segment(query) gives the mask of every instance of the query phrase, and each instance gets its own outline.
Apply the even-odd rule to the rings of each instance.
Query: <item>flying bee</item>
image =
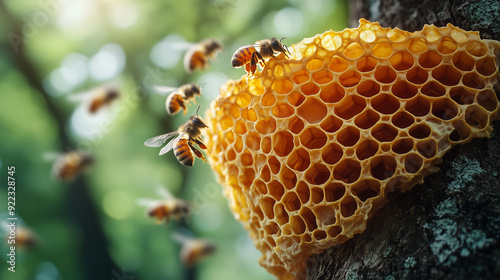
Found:
[[[52,171],[54,175],[58,180],[62,181],[66,181],[74,179],[75,177],[79,175],[90,166],[94,163],[94,157],[90,154],[82,152],[76,151],[70,151],[66,153],[59,156],[54,162],[52,167]]]
[[[198,262],[216,252],[216,246],[211,240],[188,237],[178,232],[172,233],[172,238],[176,241],[182,245],[179,256],[181,261],[185,267],[191,267]]]
[[[165,93],[171,92],[168,96],[166,100],[166,108],[167,112],[171,115],[178,113],[181,109],[184,110],[184,116],[187,112],[187,105],[191,100],[196,104],[195,97],[196,95],[201,96],[201,89],[198,85],[193,83],[183,85],[178,88],[163,86],[158,86],[154,87],[156,91],[162,94]]]
[[[38,238],[35,234],[30,228],[23,226],[18,226],[16,230],[15,240],[15,244],[20,247],[26,249],[31,249],[37,246],[39,242],[38,243]]]
[[[217,40],[213,39],[206,39],[192,46],[186,53],[184,57],[184,65],[186,72],[190,73],[195,70],[199,70],[204,69],[208,66],[208,59],[213,60],[217,55],[223,48],[222,43]]]
[[[92,96],[88,109],[91,114],[95,114],[98,110],[104,106],[111,104],[113,101],[119,97],[119,93],[117,89],[115,87],[107,86],[109,87],[105,87],[97,89],[96,90]]]
[[[274,53],[282,53],[288,58],[287,51],[289,55],[290,53],[286,45],[281,44],[281,42],[284,38],[279,41],[275,38],[258,41],[254,44],[243,46],[236,50],[232,57],[232,66],[236,68],[240,67],[245,66],[245,70],[249,73],[254,74],[257,68],[257,63],[260,63],[262,67],[265,65],[264,59],[267,59],[271,57],[276,57]]]
[[[177,131],[171,132],[151,138],[145,141],[144,145],[150,147],[159,147],[165,143],[169,139],[176,137],[161,149],[159,155],[163,155],[171,150],[173,150],[176,157],[179,162],[187,166],[193,166],[194,162],[194,156],[206,161],[206,159],[200,151],[193,146],[197,144],[199,148],[208,150],[201,137],[201,129],[207,127],[203,120],[199,117],[198,112],[200,107],[197,108],[196,115],[191,116],[189,120],[182,124]]]
[[[140,204],[148,206],[147,212],[148,216],[156,218],[157,225],[165,221],[167,224],[170,220],[172,218],[179,222],[181,218],[190,216],[190,207],[188,203],[183,200],[176,198],[169,192],[162,188],[159,188],[158,190],[163,199],[159,200],[151,200],[141,199],[137,202]]]

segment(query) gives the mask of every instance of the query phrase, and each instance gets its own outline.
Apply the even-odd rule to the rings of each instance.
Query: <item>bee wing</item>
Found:
[[[166,146],[161,149],[159,155],[162,155],[170,151],[173,147],[184,134],[185,133],[181,133],[180,135],[169,142]]]
[[[157,189],[157,191],[160,197],[164,198],[168,200],[172,199],[174,198],[172,194],[168,190],[163,187],[159,186]]]
[[[160,86],[154,86],[153,88],[155,92],[161,95],[167,95],[169,93],[174,91],[178,89],[178,87]]]
[[[150,206],[154,204],[157,204],[158,202],[158,200],[144,198],[141,198],[137,199],[137,204],[143,206]]]
[[[177,135],[178,133],[177,131],[173,131],[165,134],[153,137],[149,139],[144,142],[144,145],[150,147],[159,147],[169,139]]]

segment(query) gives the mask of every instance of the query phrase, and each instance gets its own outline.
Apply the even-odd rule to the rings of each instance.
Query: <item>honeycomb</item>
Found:
[[[328,31],[289,47],[292,56],[288,60],[282,54],[269,60],[261,71],[237,81],[229,81],[221,87],[219,96],[207,111],[205,119],[208,126],[204,133],[211,165],[223,187],[232,211],[250,233],[256,247],[262,252],[261,265],[280,279],[305,279],[305,261],[308,256],[345,241],[364,231],[368,220],[386,201],[387,194],[397,189],[405,192],[423,181],[424,176],[437,171],[443,155],[455,145],[468,142],[477,137],[490,137],[491,122],[499,118],[499,103],[493,87],[498,83],[499,42],[480,39],[478,32],[467,32],[451,25],[439,28],[428,24],[420,31],[411,33],[396,29],[383,28],[377,23],[360,20],[360,27],[339,32]]]

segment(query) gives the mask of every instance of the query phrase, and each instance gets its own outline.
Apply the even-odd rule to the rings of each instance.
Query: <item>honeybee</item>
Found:
[[[243,46],[236,50],[232,57],[232,66],[236,68],[240,67],[245,66],[246,72],[254,74],[257,68],[257,63],[261,63],[261,67],[265,65],[264,59],[267,59],[271,57],[276,57],[274,53],[282,53],[288,58],[287,51],[289,55],[290,53],[286,45],[280,43],[283,38],[279,41],[275,38],[258,41],[254,44]]]
[[[194,156],[195,156],[206,161],[206,159],[200,151],[193,146],[197,144],[199,148],[208,150],[201,137],[201,129],[207,127],[203,120],[199,117],[198,112],[200,107],[197,108],[196,115],[190,116],[190,119],[180,126],[178,130],[151,138],[145,141],[144,145],[150,147],[159,147],[169,139],[175,137],[174,139],[169,142],[166,146],[161,149],[159,155],[163,155],[171,150],[173,150],[178,161],[184,165],[191,166],[194,164]]]
[[[54,175],[58,180],[62,180],[66,181],[71,180],[82,173],[86,169],[94,163],[94,157],[90,154],[82,152],[76,151],[70,151],[66,153],[59,156],[54,162],[52,167],[52,171]]]
[[[190,100],[193,100],[193,103],[195,103],[195,95],[201,96],[201,89],[198,85],[193,83],[183,85],[178,88],[162,86],[156,86],[155,90],[160,93],[165,93],[172,92],[168,96],[166,100],[166,108],[167,112],[171,115],[178,113],[181,109],[184,110],[184,116],[187,112],[187,108],[186,104],[189,104]]]
[[[37,246],[39,242],[37,237],[33,231],[27,227],[23,226],[18,226],[16,230],[15,240],[15,244],[20,247],[26,249],[31,249]]]
[[[140,204],[145,205],[149,207],[147,211],[149,217],[155,217],[157,224],[161,224],[164,220],[167,224],[170,220],[172,218],[179,222],[181,218],[189,217],[190,211],[190,207],[188,203],[183,200],[176,198],[169,192],[162,188],[159,188],[158,190],[163,199],[159,200],[152,200],[140,199],[139,202]]]
[[[79,102],[83,102],[83,106],[87,109],[90,114],[94,114],[98,112],[102,108],[110,104],[120,96],[118,89],[114,86],[111,85],[99,86],[95,88],[88,91],[78,93],[74,93],[67,97],[70,101]]]
[[[185,267],[190,267],[198,262],[216,252],[216,245],[212,241],[205,239],[194,238],[188,237],[179,233],[175,232],[171,234],[174,240],[182,244],[179,256],[181,261]]]
[[[208,66],[208,59],[212,60],[217,56],[218,52],[223,49],[222,43],[217,40],[213,39],[208,39],[201,41],[190,48],[186,53],[184,57],[184,65],[186,72],[190,73],[195,70],[199,70],[204,69]]]

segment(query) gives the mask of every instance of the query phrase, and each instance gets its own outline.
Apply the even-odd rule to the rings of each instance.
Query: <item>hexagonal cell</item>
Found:
[[[359,178],[361,171],[361,167],[358,161],[357,161],[350,159],[345,159],[341,161],[334,167],[333,174],[335,179],[338,180],[348,183],[350,183],[354,182]]]
[[[242,121],[241,119],[236,122],[236,126],[234,131],[239,134],[242,135],[246,134],[248,130],[246,124],[243,120]]]
[[[283,225],[289,222],[289,216],[284,207],[283,204],[279,203],[276,203],[274,207],[275,222],[276,221],[277,221],[279,225]]]
[[[354,121],[356,127],[363,129],[367,129],[371,127],[380,120],[380,115],[374,111],[370,109],[367,109],[357,116],[356,117]]]
[[[458,47],[457,44],[452,38],[448,37],[445,37],[438,43],[437,48],[438,52],[439,52],[442,54],[450,54],[456,51]]]
[[[464,87],[458,86],[460,87],[455,87],[451,88],[449,94],[452,99],[460,105],[471,104],[474,102],[474,93],[470,90]]]
[[[351,188],[352,194],[359,198],[360,200],[364,202],[369,199],[372,198],[376,197],[380,195],[380,191],[381,185],[379,181],[371,179],[364,179],[366,180],[361,180],[361,181],[354,184]]]
[[[426,82],[428,78],[428,71],[420,67],[416,66],[409,70],[406,74],[407,80],[412,83],[417,84],[422,84]]]
[[[349,65],[349,62],[343,58],[338,56],[333,56],[329,64],[329,69],[335,72],[342,72],[348,69]]]
[[[305,70],[302,70],[298,71],[293,74],[292,75],[292,81],[297,84],[301,84],[309,80],[309,72]]]
[[[424,38],[413,38],[408,41],[407,49],[408,48],[411,52],[416,53],[421,53],[426,51],[428,47],[428,45]]]
[[[361,78],[360,74],[356,71],[348,71],[339,76],[339,83],[345,87],[350,87],[354,86],[358,84]]]
[[[452,86],[457,85],[460,81],[462,75],[459,70],[458,70],[454,67],[450,65],[442,65],[432,70],[432,76],[438,81],[443,84],[448,86]]]
[[[312,124],[320,122],[326,117],[327,113],[327,108],[325,104],[313,98],[309,98],[298,108],[297,112],[300,117],[305,120],[310,124]]]
[[[274,80],[271,87],[276,93],[281,94],[286,94],[292,91],[293,87],[294,86],[292,82],[286,79],[276,79],[278,80]]]
[[[310,190],[308,184],[302,181],[300,181],[297,183],[296,192],[302,204],[306,204],[309,200],[310,196]]]
[[[257,115],[256,111],[252,108],[245,108],[241,110],[241,117],[245,120],[247,120],[253,122],[257,121]]]
[[[293,136],[290,132],[286,131],[277,131],[273,136],[273,149],[277,155],[283,157],[288,156],[293,149],[294,147]]]
[[[391,156],[380,156],[373,158],[370,162],[370,172],[373,177],[380,180],[384,180],[393,176],[397,167],[397,164],[395,158]]]
[[[436,142],[432,139],[425,139],[427,140],[419,141],[416,144],[416,145],[418,153],[427,158],[431,158],[435,156],[437,151],[437,147]]]
[[[341,159],[343,154],[343,150],[338,144],[334,143],[330,143],[324,147],[321,152],[323,161],[328,164],[332,164],[332,165],[336,163]]]
[[[359,129],[353,126],[348,126],[338,132],[337,137],[337,142],[344,146],[345,147],[350,147],[355,145],[358,141],[360,137],[360,134]]]
[[[300,134],[299,138],[302,145],[309,149],[316,149],[320,148],[324,146],[327,140],[327,137],[325,133],[321,130],[314,127],[308,127]]]
[[[326,232],[322,230],[315,230],[313,234],[313,235],[316,241],[317,240],[322,240],[326,238],[327,236]]]
[[[494,58],[490,56],[479,59],[476,63],[476,70],[481,74],[485,76],[490,76],[496,72],[497,70],[497,66],[496,66]]]
[[[474,72],[469,72],[464,75],[462,79],[462,82],[465,86],[476,89],[483,89],[485,85],[486,82],[484,78],[476,73]]]
[[[284,71],[283,66],[279,65],[276,65],[274,69],[274,76],[278,78],[279,78],[283,77],[284,73]]]
[[[227,161],[232,161],[236,158],[236,154],[234,150],[234,149],[231,148],[227,150],[226,155]]]
[[[495,110],[496,109],[498,105],[498,101],[495,94],[492,90],[484,90],[480,92],[479,92],[477,96],[477,103],[481,106],[487,110],[491,112]]]
[[[324,36],[321,42],[321,43],[325,49],[330,50],[335,50],[339,48],[342,44],[342,39],[341,37],[337,35],[332,38],[333,37],[329,34],[328,34]]]
[[[324,189],[325,197],[326,202],[334,202],[339,200],[344,196],[346,189],[344,185],[339,183],[331,183],[327,185],[326,185]]]
[[[336,223],[336,212],[334,208],[326,206],[318,206],[312,209],[313,212],[316,216],[318,220],[318,223],[323,226],[332,225]]]
[[[229,143],[233,143],[234,141],[234,135],[233,131],[229,130],[224,133],[224,139]]]
[[[271,106],[275,104],[276,100],[276,98],[273,93],[265,93],[262,97],[260,104],[263,106]]]
[[[281,164],[279,160],[275,157],[271,155],[272,156],[268,156],[268,161],[267,159],[268,165],[270,169],[273,174],[278,174],[280,170],[281,166]]]
[[[469,71],[473,69],[475,64],[475,60],[472,56],[465,52],[457,52],[453,57],[453,62],[454,66],[463,71]]]
[[[412,139],[410,138],[404,138],[396,140],[392,146],[392,151],[398,154],[405,154],[412,150],[414,145],[414,143]]]
[[[260,150],[260,144],[261,138],[259,134],[255,132],[252,131],[247,133],[245,142],[247,147],[251,150],[253,151],[257,151]]]
[[[268,236],[266,239],[267,242],[271,248],[277,247],[275,246],[277,245],[272,236]]]
[[[376,37],[375,32],[371,30],[365,30],[360,33],[360,36],[359,36],[362,41],[370,43],[375,41]]]
[[[407,32],[403,31],[399,29],[389,29],[387,32],[387,37],[393,42],[399,43],[407,39]]]
[[[382,42],[375,44],[371,51],[372,55],[379,58],[387,58],[392,55],[393,50],[392,45],[386,42]]]
[[[259,204],[265,216],[269,219],[274,219],[274,213],[273,209],[276,202],[273,198],[266,196],[265,196],[260,199]]]
[[[488,48],[483,42],[477,41],[472,41],[468,42],[466,47],[466,51],[470,54],[477,57],[481,57],[485,55],[487,52]]]
[[[317,227],[316,217],[314,213],[308,208],[303,206],[300,212],[300,215],[306,223],[307,229],[310,232],[314,231],[318,226]]]
[[[375,126],[371,131],[371,135],[380,142],[391,142],[396,138],[398,134],[398,130],[396,128],[389,124],[384,123],[380,123]]]
[[[267,154],[268,153],[271,151],[272,146],[272,142],[271,137],[264,137],[261,142],[261,148],[263,152]]]
[[[320,127],[325,131],[329,133],[333,133],[339,129],[342,126],[343,122],[342,120],[336,117],[332,114],[333,115],[329,115],[321,122]]]
[[[366,97],[371,97],[379,93],[380,91],[380,85],[377,83],[371,80],[367,80],[365,81],[364,81],[357,86],[356,89],[358,93],[359,94]]]
[[[367,56],[364,56],[357,60],[356,64],[356,68],[361,72],[367,72],[371,71],[375,68],[377,64],[377,60],[375,58]]]
[[[306,66],[309,71],[313,71],[318,70],[322,68],[324,64],[322,60],[314,58],[315,59],[311,59],[307,62]]]
[[[252,169],[254,168],[246,168],[240,173],[239,180],[245,187],[250,187],[252,184],[255,178],[255,171]]]
[[[292,133],[297,134],[298,134],[303,130],[304,126],[304,122],[298,117],[295,116],[291,118],[288,124],[289,129]]]
[[[283,166],[280,175],[280,180],[284,185],[287,190],[293,189],[296,186],[297,182],[297,177],[294,171],[285,166]]]
[[[291,93],[290,93],[287,98],[290,105],[295,107],[298,106],[303,103],[305,99],[304,95],[299,92],[295,91]]]
[[[290,116],[295,113],[295,111],[293,107],[286,103],[277,103],[272,109],[272,114],[277,118],[286,118]]]
[[[347,120],[362,112],[363,110],[366,106],[366,102],[364,98],[357,96],[351,95],[344,98],[335,106],[334,111],[335,115],[343,119]]]
[[[282,201],[281,201],[285,206],[286,209],[290,212],[296,211],[300,209],[302,204],[301,203],[297,195],[293,192],[287,192],[283,197]]]
[[[221,128],[224,130],[228,130],[226,129],[232,128],[233,124],[233,118],[231,116],[227,116],[222,117],[220,122]]]
[[[322,70],[315,72],[312,74],[312,78],[316,83],[321,84],[325,84],[330,82],[333,80],[333,76],[331,72],[326,70]]]
[[[330,171],[325,165],[318,163],[316,163],[308,168],[305,174],[305,177],[308,182],[315,185],[320,185],[326,182],[330,177]]]
[[[280,231],[281,231],[279,226],[275,222],[269,221],[263,228],[267,235],[273,235],[278,234],[279,236]]]
[[[323,190],[320,188],[316,187],[312,187],[311,189],[310,187],[311,197],[310,199],[312,203],[317,204],[321,203],[323,201],[324,197]]]
[[[439,83],[434,81],[428,81],[421,89],[421,93],[427,96],[433,97],[437,97],[445,95],[446,91],[445,87]]]
[[[401,81],[397,81],[393,86],[392,84],[391,90],[394,95],[400,98],[406,99],[411,98],[417,94],[418,92],[418,88],[404,80],[399,80]]]
[[[308,45],[305,53],[305,57],[308,57],[313,56],[313,55],[316,51],[316,45]]]
[[[468,107],[465,113],[465,119],[468,124],[473,127],[477,129],[483,129],[488,123],[489,116],[485,109],[479,106],[473,105],[469,107]]]
[[[272,180],[272,181],[268,183],[269,195],[270,195],[277,201],[281,200],[282,197],[284,193],[284,188],[282,184],[280,182],[276,180]]]
[[[413,66],[414,62],[414,59],[412,55],[406,52],[399,52],[395,54],[390,58],[390,63],[394,68],[395,70],[399,71],[403,71],[409,69]]]
[[[276,123],[275,119],[269,116],[268,116],[256,122],[255,126],[255,130],[260,134],[262,135],[271,134],[275,132],[276,128]]]
[[[342,227],[338,226],[333,226],[329,228],[327,232],[330,237],[332,238],[336,238],[342,231]]]
[[[263,167],[260,173],[260,178],[265,182],[269,182],[271,179],[271,175],[270,170],[268,166],[263,166]]]
[[[233,104],[230,104],[229,110],[229,114],[235,119],[239,118],[240,116],[240,112],[241,108]],[[244,94],[246,94],[245,92]],[[242,104],[241,102],[240,104]]]
[[[451,132],[449,137],[450,141],[455,142],[459,142],[467,140],[470,136],[471,131],[469,126],[462,122],[459,122],[453,125],[455,129]]]
[[[358,207],[356,201],[352,196],[348,195],[342,200],[340,207],[340,214],[345,218],[347,218],[353,215],[356,211]]]
[[[252,166],[254,162],[253,156],[251,152],[249,150],[245,150],[240,156],[240,162],[241,162],[243,166]]]
[[[413,174],[418,172],[422,166],[423,162],[423,158],[419,155],[415,153],[410,153],[404,157],[404,160],[405,170],[410,173],[414,173]]]
[[[300,216],[292,216],[290,219],[290,223],[293,233],[299,235],[304,233],[306,229],[306,226],[304,222]]]
[[[424,68],[433,68],[440,64],[442,60],[442,59],[441,55],[433,51],[429,51],[425,53],[421,54],[418,60],[420,66],[422,66]]]
[[[310,160],[309,153],[303,148],[299,148],[295,150],[288,156],[287,161],[287,165],[291,168],[298,171],[302,171],[306,170],[309,166],[310,164]]]
[[[431,135],[431,130],[429,126],[427,124],[423,123],[412,126],[411,129],[410,127],[409,133],[411,136],[417,139],[422,139],[426,138]]]
[[[458,108],[455,103],[448,98],[441,98],[437,100],[435,100],[432,104],[432,114],[437,117],[443,120],[447,120],[451,119],[456,116],[458,112]]]
[[[238,138],[235,139],[234,146],[233,146],[235,150],[237,153],[241,153],[241,152],[243,149],[243,144],[242,139],[238,137]]]
[[[405,128],[411,125],[415,122],[414,117],[404,111],[399,111],[401,112],[398,112],[391,117],[391,121],[396,127],[401,128]]]
[[[396,78],[396,73],[391,67],[385,66],[379,66],[376,70],[374,75],[375,79],[381,83],[392,83]]]
[[[379,146],[377,142],[373,140],[368,139],[359,143],[356,148],[356,155],[359,160],[363,160],[375,155],[379,148]]]
[[[398,110],[400,106],[400,103],[398,99],[397,99],[393,96],[389,94],[379,94],[371,100],[371,104],[373,108],[374,109],[380,113],[385,114],[392,114]]]
[[[314,83],[310,82],[301,86],[300,91],[305,95],[313,95],[319,92],[320,89],[319,86]]]
[[[320,93],[320,97],[324,102],[329,103],[335,103],[341,100],[344,96],[345,95],[345,91],[343,87],[339,84],[335,83],[331,83],[323,88]]]
[[[245,92],[238,94],[235,100],[235,103],[241,108],[247,107],[250,103],[252,100],[252,96],[248,93]]]
[[[429,100],[423,97],[419,96],[416,97],[411,99],[406,103],[405,107],[406,111],[417,117],[419,117],[424,116],[428,114],[430,110],[430,104]]]
[[[355,42],[353,42],[347,46],[343,53],[345,57],[352,59],[356,59],[360,57],[364,54],[364,49],[359,43]]]

